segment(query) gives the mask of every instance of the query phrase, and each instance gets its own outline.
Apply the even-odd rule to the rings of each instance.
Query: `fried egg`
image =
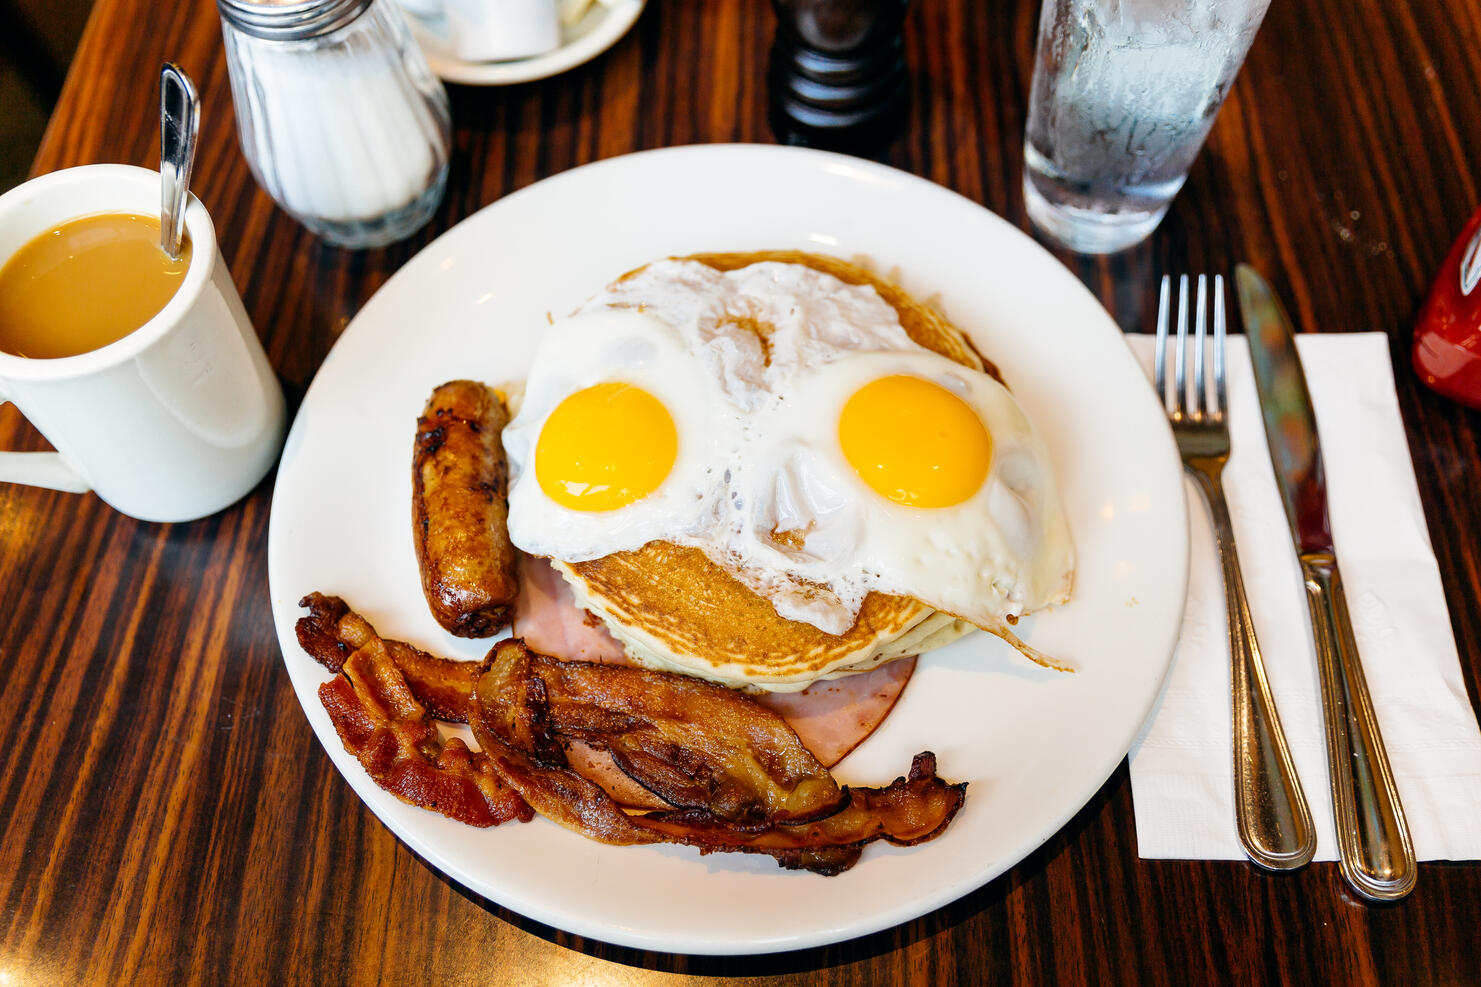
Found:
[[[511,476],[508,525],[512,543],[532,554],[578,562],[637,547],[656,539],[695,536],[715,523],[726,451],[734,448],[735,417],[711,398],[703,364],[671,325],[637,310],[605,309],[574,316],[551,325],[540,343],[519,410],[502,434]]]
[[[997,634],[1019,616],[1068,599],[1074,556],[1046,448],[1013,396],[989,375],[954,362],[910,341],[895,310],[868,285],[853,285],[799,264],[761,263],[725,273],[698,262],[663,261],[615,283],[570,318],[552,326],[535,356],[520,411],[503,435],[511,469],[509,533],[517,548],[569,562],[586,561],[660,540],[699,548],[774,606],[779,615],[837,634],[849,628],[870,591],[908,596]]]
[[[1066,601],[1072,584],[1073,554],[1047,450],[1014,397],[993,378],[923,350],[855,354],[825,366],[787,394],[760,430],[776,438],[764,445],[767,465],[754,474],[775,479],[751,493],[752,508],[738,529],[751,587],[774,601],[781,616],[805,620],[825,629],[846,628],[869,591],[909,596],[993,632],[1023,614]]]

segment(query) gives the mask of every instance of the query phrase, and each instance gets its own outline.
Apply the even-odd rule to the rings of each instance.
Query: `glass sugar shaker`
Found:
[[[430,220],[445,190],[450,144],[450,117],[447,95],[412,38],[401,11],[389,0],[218,0],[241,147],[256,180],[286,212],[330,243],[349,248],[377,247],[407,237]]]

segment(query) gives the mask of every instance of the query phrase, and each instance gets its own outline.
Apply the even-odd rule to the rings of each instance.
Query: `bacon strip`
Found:
[[[738,822],[797,822],[820,818],[838,811],[848,802],[844,792],[783,720],[739,692],[701,680],[632,667],[561,661],[531,653],[532,669],[543,680],[549,716],[548,728],[563,740],[576,739],[608,751],[625,774],[675,807],[704,808],[720,818]]]
[[[497,644],[490,667],[475,687],[486,711],[496,701],[510,730],[517,730],[517,747],[537,753],[539,764],[568,768],[562,743],[574,739],[609,752],[623,772],[673,807],[703,809],[716,817],[740,824],[808,821],[829,815],[846,806],[847,796],[781,718],[733,690],[694,678],[625,666],[561,661],[529,651],[522,641]]]
[[[466,722],[468,705],[479,666],[477,662],[448,659],[431,655],[403,642],[380,638],[373,626],[338,597],[312,592],[298,602],[310,612],[295,623],[296,636],[306,652],[331,672],[338,673],[351,653],[375,640],[382,643],[418,701],[432,717],[449,722]]]
[[[532,652],[521,640],[501,641],[482,665],[437,658],[403,643],[379,639],[371,625],[336,598],[313,593],[301,602],[311,612],[297,623],[298,638],[315,658],[339,674],[319,690],[343,743],[379,785],[403,800],[481,827],[532,816],[532,810],[594,840],[617,845],[669,842],[697,847],[701,852],[732,851],[769,854],[782,866],[833,875],[854,865],[864,845],[876,839],[908,846],[938,836],[963,804],[966,784],[948,784],[936,776],[934,754],[917,754],[908,776],[882,788],[840,788],[779,717],[738,692],[687,677],[623,666],[561,661]],[[628,812],[596,782],[572,769],[567,750],[577,746],[609,752],[625,772],[673,808],[642,814]],[[470,723],[482,750],[473,752],[457,738],[441,740],[423,695],[430,694]]]
[[[908,847],[934,838],[947,826],[963,802],[966,783],[950,785],[937,778],[935,755],[929,751],[914,756],[908,777],[899,778],[884,788],[849,788],[852,799],[845,809],[820,821],[799,825],[776,825],[750,833],[737,833],[736,828],[715,820],[696,810],[642,816],[640,825],[661,832],[673,840],[709,850],[739,850],[772,854],[784,867],[803,868],[824,873],[838,873],[856,860],[859,848],[877,839]],[[854,851],[847,864],[839,868],[823,851],[839,851],[838,860],[848,856],[844,851]]]
[[[564,662],[531,653],[551,694],[552,729],[566,741],[579,741],[608,754],[621,772],[671,807],[704,808],[724,819],[793,821],[821,818],[845,805],[846,795],[783,719],[733,690],[700,680],[625,666],[602,667],[588,662]],[[402,673],[409,692],[436,718],[465,723],[477,663],[436,658],[405,643],[379,639],[373,627],[339,598],[311,593],[299,602],[310,610],[295,626],[302,647],[333,672],[340,669],[345,651],[379,641]]]
[[[469,721],[481,747],[509,783],[539,813],[592,839],[618,845],[671,842],[694,846],[703,852],[726,851],[766,853],[783,865],[833,874],[853,865],[862,846],[879,838],[906,846],[933,838],[944,829],[964,801],[965,784],[949,785],[935,776],[935,757],[928,752],[916,756],[909,776],[880,789],[841,789],[847,801],[837,812],[803,823],[778,819],[727,819],[708,808],[692,808],[641,815],[628,815],[602,788],[568,768],[559,742],[561,690],[572,683],[546,677],[559,662],[532,653],[520,641],[505,641],[495,647],[486,672],[477,680]],[[637,670],[589,664],[590,679]],[[682,678],[644,671],[647,676]],[[575,685],[591,685],[586,675]],[[752,704],[758,716],[770,716]]]
[[[528,821],[533,813],[521,797],[504,783],[485,755],[470,750],[459,737],[442,740],[428,711],[417,701],[383,642],[374,638],[344,660],[342,673],[321,686],[318,693],[344,744],[381,788],[410,804],[426,808],[477,827],[488,827],[513,819]]]

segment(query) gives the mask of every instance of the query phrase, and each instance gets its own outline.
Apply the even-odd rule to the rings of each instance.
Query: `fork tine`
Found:
[[[1170,275],[1164,275],[1161,280],[1157,324],[1156,345],[1154,362],[1155,372],[1155,384],[1159,400],[1165,408],[1167,400],[1166,385],[1166,369],[1169,322],[1169,304],[1171,280]]]
[[[1208,397],[1205,391],[1205,366],[1207,311],[1207,275],[1200,274],[1197,278],[1194,359],[1194,386],[1193,409],[1194,417],[1199,419],[1210,410]]]
[[[1217,420],[1222,420],[1227,407],[1227,400],[1225,366],[1226,326],[1224,286],[1222,275],[1216,275],[1214,281],[1214,340],[1213,371],[1217,405]]]
[[[1174,374],[1174,395],[1173,410],[1179,417],[1183,414],[1186,403],[1186,348],[1188,324],[1188,298],[1189,284],[1187,275],[1180,275],[1177,320],[1177,333],[1174,357],[1175,361]]]

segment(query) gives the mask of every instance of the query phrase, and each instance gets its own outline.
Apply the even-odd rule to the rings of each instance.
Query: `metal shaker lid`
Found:
[[[217,6],[223,18],[234,27],[249,35],[270,40],[302,40],[327,34],[351,22],[369,6],[372,0],[217,0]]]

